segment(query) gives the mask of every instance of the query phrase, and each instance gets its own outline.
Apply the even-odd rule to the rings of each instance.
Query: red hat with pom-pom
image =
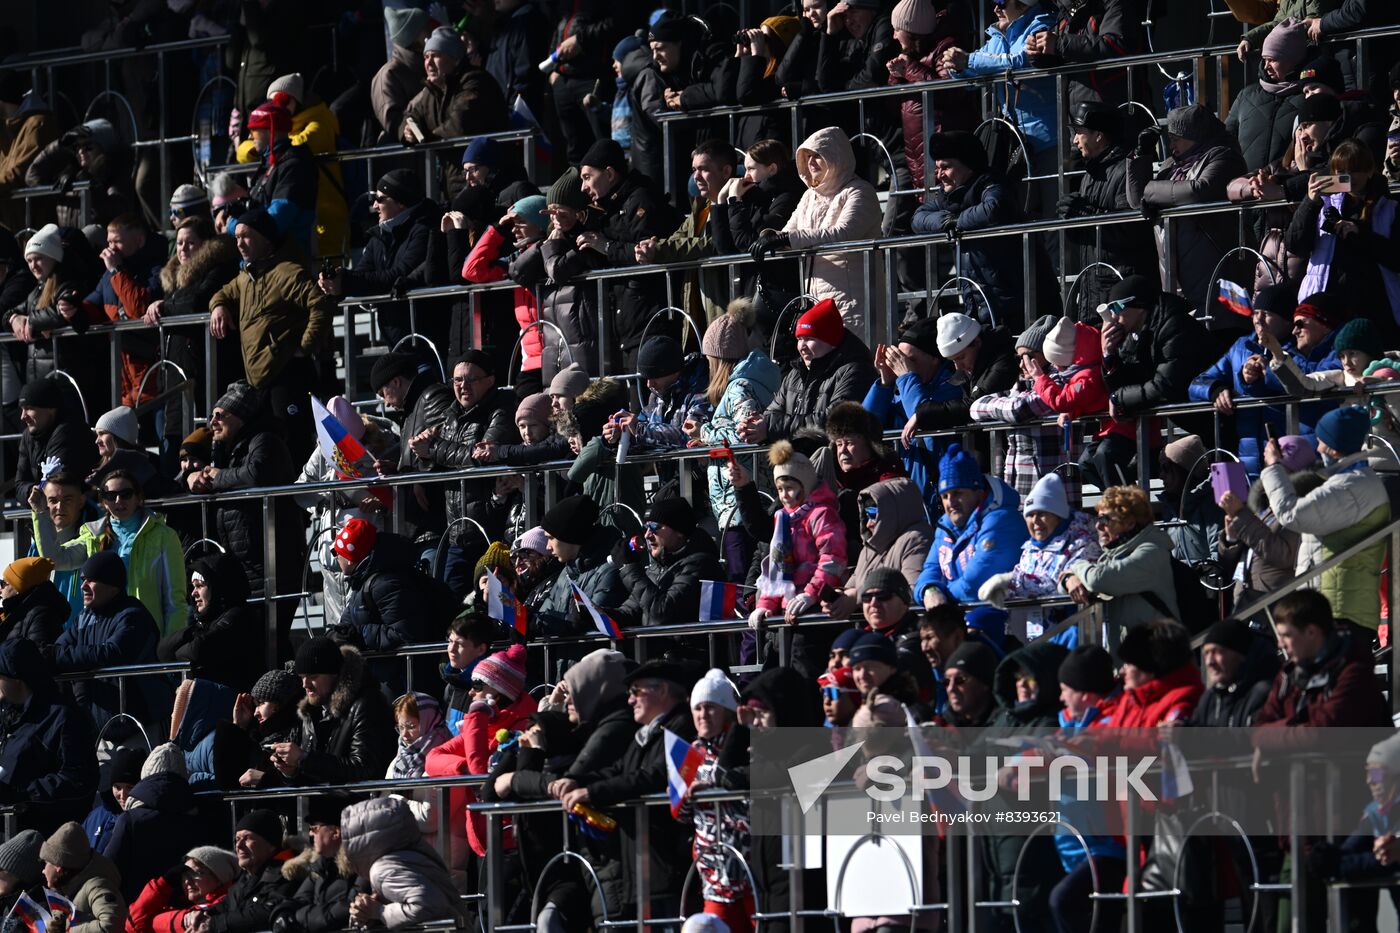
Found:
[[[797,338],[814,338],[833,346],[840,345],[845,332],[844,322],[835,301],[828,298],[820,301],[799,317],[796,325],[795,334]]]
[[[378,533],[376,527],[368,521],[358,518],[350,518],[345,524],[335,538],[332,551],[338,556],[343,557],[352,563],[357,563],[369,554],[374,546]]]
[[[512,644],[504,651],[495,653],[479,661],[473,669],[471,675],[473,681],[479,681],[494,689],[512,702],[519,698],[525,689],[526,669],[526,648],[520,644]]]

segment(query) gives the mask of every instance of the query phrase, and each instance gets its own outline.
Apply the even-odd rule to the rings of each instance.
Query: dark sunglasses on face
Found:
[[[1368,767],[1366,770],[1366,782],[1373,784],[1383,784],[1387,776],[1386,769],[1377,767]]]
[[[839,701],[842,694],[856,692],[851,690],[837,686],[823,686],[821,689],[823,699],[829,701],[834,702]]]
[[[383,203],[390,199],[388,196],[384,194],[375,192],[372,196],[373,203]]]
[[[660,523],[654,521],[650,521],[643,524],[644,531],[655,535],[659,530],[661,526]]]
[[[875,521],[878,517],[878,507],[874,506],[868,506],[864,508],[864,513],[866,521]]]
[[[100,492],[100,498],[105,501],[118,501],[133,497],[136,491],[133,488],[127,487],[125,488],[110,490],[105,489]]]
[[[889,599],[893,595],[890,591],[878,590],[872,590],[861,594],[860,598],[861,602],[867,602],[876,600],[883,601]]]

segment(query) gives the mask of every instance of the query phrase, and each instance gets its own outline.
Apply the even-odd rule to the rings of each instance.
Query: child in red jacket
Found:
[[[430,751],[425,762],[426,776],[483,775],[488,772],[490,759],[500,742],[499,734],[522,731],[529,727],[529,716],[537,710],[536,700],[526,690],[526,648],[520,644],[513,644],[505,651],[495,653],[479,661],[472,672],[472,701],[455,737]],[[485,818],[468,813],[465,825],[468,842],[479,856],[486,855],[486,835]],[[471,790],[452,791],[450,806],[454,813],[477,799]],[[513,835],[506,835],[507,845],[514,846]]]
[[[178,870],[155,877],[147,883],[130,908],[125,927],[126,933],[185,933],[185,915],[201,911],[222,900],[240,872],[235,853],[211,846],[198,846],[188,852]]]

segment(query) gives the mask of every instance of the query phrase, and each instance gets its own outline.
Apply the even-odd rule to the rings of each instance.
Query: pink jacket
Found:
[[[515,249],[495,225],[487,226],[464,262],[460,277],[471,283],[487,283],[506,279],[507,271],[502,255]],[[524,336],[521,345],[523,371],[538,370],[542,365],[543,339],[539,327],[526,332],[526,328],[539,320],[539,311],[533,290],[518,287],[513,291],[514,315]]]
[[[847,568],[846,533],[834,492],[823,483],[818,485],[805,502],[794,510],[788,510],[796,567],[793,584],[797,590],[817,599],[824,587],[841,588]],[[782,608],[784,601],[776,597],[761,597],[756,604],[761,608],[772,610]]]
[[[1034,384],[1035,393],[1056,412],[1070,415],[1076,419],[1101,416],[1098,438],[1115,433],[1131,439],[1136,437],[1133,420],[1112,420],[1107,418],[1109,393],[1102,375],[1102,352],[1100,331],[1087,324],[1075,323],[1075,349],[1068,377],[1054,378],[1045,374],[1038,376]]]

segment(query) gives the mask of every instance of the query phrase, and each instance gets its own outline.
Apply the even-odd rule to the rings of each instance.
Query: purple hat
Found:
[[[1290,435],[1279,438],[1278,442],[1282,457],[1283,464],[1289,472],[1297,472],[1311,468],[1316,463],[1317,457],[1315,446],[1302,436],[1296,435]]]

